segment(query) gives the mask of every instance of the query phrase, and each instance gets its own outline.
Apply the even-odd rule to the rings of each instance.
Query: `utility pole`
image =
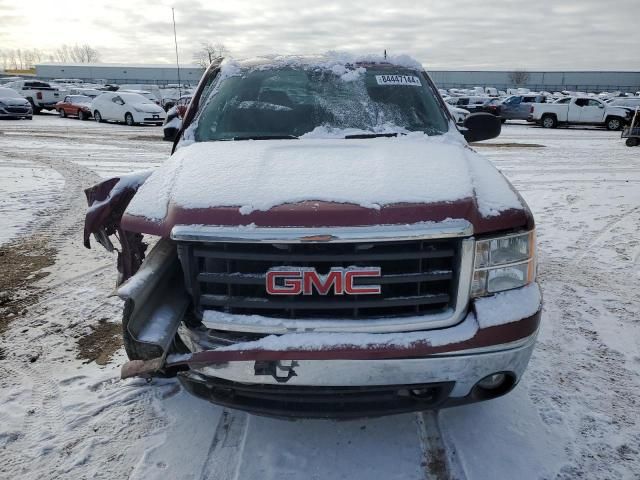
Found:
[[[177,35],[176,33],[175,14],[174,8],[172,6],[172,15],[173,21],[174,37],[175,49],[176,57],[177,73],[178,79],[179,97],[181,97],[181,87],[180,70],[178,52]]]

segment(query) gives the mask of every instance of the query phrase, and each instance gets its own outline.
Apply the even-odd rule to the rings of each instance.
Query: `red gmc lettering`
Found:
[[[313,286],[320,295],[327,295],[331,289],[332,285],[334,288],[334,292],[339,295],[343,294],[344,289],[343,284],[343,278],[342,271],[333,269],[326,275],[320,275],[314,270],[310,270],[304,271],[303,278],[304,282],[303,295],[313,295],[313,290]]]
[[[334,268],[326,275],[318,274],[314,268],[304,268],[297,270],[269,270],[266,275],[266,292],[271,295],[311,295],[315,293],[326,295],[332,291],[337,295],[358,295],[381,294],[381,285],[354,285],[357,277],[378,277],[382,274],[380,268],[372,267],[361,269],[351,268],[347,269],[341,268]]]
[[[266,275],[266,289],[268,294],[273,295],[296,295],[300,293],[302,289],[302,271],[279,271],[268,271]],[[277,282],[277,278],[283,278],[283,284],[278,286]]]
[[[370,268],[372,269],[354,270],[349,270],[345,272],[345,293],[353,295],[372,294],[381,294],[381,285],[366,285],[358,286],[353,284],[356,277],[380,277],[380,268]]]

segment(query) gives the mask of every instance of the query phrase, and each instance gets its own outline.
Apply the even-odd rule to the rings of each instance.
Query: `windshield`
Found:
[[[119,91],[119,96],[127,103],[133,103],[148,104],[153,103],[142,95],[134,93],[120,93]]]
[[[432,135],[442,134],[448,130],[448,120],[423,76],[416,71],[402,68],[371,67],[339,72],[317,68],[300,68],[285,67],[246,71],[239,75],[225,78],[214,88],[212,96],[202,111],[195,130],[195,141],[225,140],[247,138],[285,138],[298,137],[319,128],[323,130],[346,129],[366,134],[419,131]]]
[[[91,98],[87,96],[81,95],[74,95],[69,97],[71,102],[76,103],[89,103],[91,102]]]

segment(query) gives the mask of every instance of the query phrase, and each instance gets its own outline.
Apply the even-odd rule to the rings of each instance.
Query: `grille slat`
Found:
[[[320,254],[311,256],[307,254],[265,254],[245,252],[228,252],[200,249],[195,249],[193,254],[199,257],[211,258],[282,262],[303,262],[307,261],[324,262],[341,262],[347,260],[354,262],[371,261],[403,260],[429,258],[444,258],[453,256],[454,252],[449,249],[443,250],[408,252],[400,252],[373,254]]]
[[[358,281],[358,285],[385,284],[414,283],[447,280],[452,278],[453,272],[451,270],[429,273],[419,273],[387,275],[377,278],[363,278]],[[208,273],[198,273],[197,279],[199,282],[210,283],[249,285],[264,285],[266,276],[262,274],[246,274],[234,273],[230,274]]]
[[[360,319],[441,313],[455,307],[459,270],[461,240],[457,238],[448,239],[369,242],[362,240],[346,243],[273,244],[257,242],[179,242],[178,247],[188,289],[194,298],[194,313],[200,318],[206,308],[237,314],[252,314],[283,318],[355,318]],[[312,295],[267,295],[266,290],[266,273],[271,269],[314,269],[319,275],[326,275],[333,268],[347,269],[354,266],[365,268],[380,268],[381,277],[357,278],[355,284],[360,286],[380,284],[381,294],[359,295],[336,294],[332,289],[324,296],[313,290]]]

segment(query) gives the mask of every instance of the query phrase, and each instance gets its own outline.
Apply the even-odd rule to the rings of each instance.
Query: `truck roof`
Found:
[[[237,59],[231,58],[225,58],[222,63],[229,64],[234,64],[240,68],[266,68],[270,66],[277,67],[294,66],[307,67],[332,68],[341,65],[349,65],[387,67],[401,67],[421,70],[425,69],[420,62],[407,55],[388,55],[390,56],[371,54],[326,53],[328,54],[310,55],[267,55],[255,57]]]

